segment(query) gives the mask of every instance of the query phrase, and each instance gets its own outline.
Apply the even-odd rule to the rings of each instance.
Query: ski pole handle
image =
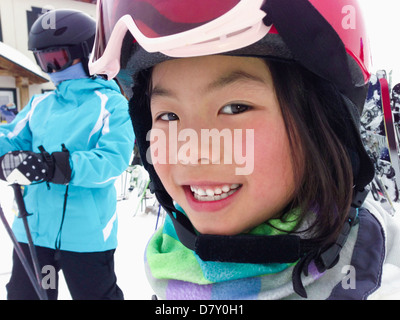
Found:
[[[17,217],[21,218],[26,217],[30,215],[27,211],[25,206],[21,189],[21,186],[18,184],[12,184],[11,187],[13,188],[16,202],[19,210],[19,216]]]

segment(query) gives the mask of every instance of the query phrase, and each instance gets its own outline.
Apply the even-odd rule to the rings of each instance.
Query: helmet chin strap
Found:
[[[355,193],[348,217],[336,242],[329,247],[322,250],[318,244],[313,243],[312,239],[303,239],[295,235],[286,235],[268,236],[248,235],[244,234],[232,236],[217,235],[197,234],[188,218],[173,206],[172,201],[167,206],[164,198],[159,200],[171,218],[176,232],[182,244],[193,251],[204,261],[213,261],[239,263],[266,264],[271,263],[291,263],[295,262],[311,252],[318,252],[318,264],[320,269],[328,269],[333,267],[338,260],[341,248],[344,246],[351,229],[357,222],[358,211],[365,199],[369,191],[367,188],[361,191],[355,190]]]
[[[340,234],[335,243],[326,248],[323,248],[311,239],[303,239],[295,235],[286,235],[268,236],[248,235],[244,234],[232,236],[197,234],[194,229],[188,218],[174,207],[171,198],[167,199],[162,196],[156,196],[171,218],[176,232],[181,243],[193,251],[204,261],[210,261],[240,263],[262,264],[277,263],[293,263],[298,261],[293,270],[292,275],[292,280],[294,291],[303,298],[307,298],[307,294],[302,282],[301,277],[302,273],[308,276],[308,266],[313,260],[319,272],[321,273],[335,266],[339,260],[341,250],[345,244],[352,227],[358,223],[358,211],[370,190],[366,188],[361,191],[354,189],[354,195],[347,219],[343,226]]]

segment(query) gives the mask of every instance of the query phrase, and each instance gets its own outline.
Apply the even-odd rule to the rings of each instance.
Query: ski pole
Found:
[[[0,204],[0,218],[10,238],[13,243],[15,251],[23,266],[31,283],[35,290],[40,300],[47,300],[47,296],[43,289],[38,283],[36,278],[22,249],[11,228],[8,223]]]
[[[27,218],[29,214],[26,209],[22,194],[21,187],[19,184],[12,184],[12,186],[19,211],[19,218],[22,218],[28,241],[28,245],[30,252],[32,261],[34,268],[37,283],[43,295],[47,301],[47,296],[46,292],[42,287],[42,281],[41,272],[38,259],[36,252],[35,246],[34,246]]]

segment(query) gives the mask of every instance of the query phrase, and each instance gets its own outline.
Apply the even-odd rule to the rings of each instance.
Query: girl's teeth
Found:
[[[222,191],[226,193],[227,192],[229,192],[230,188],[228,185],[224,185],[222,188]]]
[[[207,196],[214,196],[214,190],[209,189],[205,189],[207,190],[205,191]]]
[[[190,186],[191,191],[192,191],[194,196],[197,200],[204,201],[214,201],[223,199],[229,196],[238,190],[235,190],[240,187],[240,184],[233,184],[231,185],[225,185],[221,187],[212,188],[208,188],[202,189],[204,188],[194,186]]]

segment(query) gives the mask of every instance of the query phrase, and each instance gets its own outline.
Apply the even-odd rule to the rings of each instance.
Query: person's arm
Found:
[[[71,153],[70,160],[72,171],[70,185],[92,188],[101,188],[108,184],[113,184],[120,174],[128,167],[130,158],[133,151],[134,143],[134,134],[132,125],[128,110],[128,105],[126,99],[121,96],[116,95],[108,99],[107,95],[102,95],[101,100],[104,105],[102,109],[102,123],[99,123],[95,132],[92,132],[92,137],[96,135],[100,132],[100,136],[97,141],[96,148],[88,151],[76,151]]]

